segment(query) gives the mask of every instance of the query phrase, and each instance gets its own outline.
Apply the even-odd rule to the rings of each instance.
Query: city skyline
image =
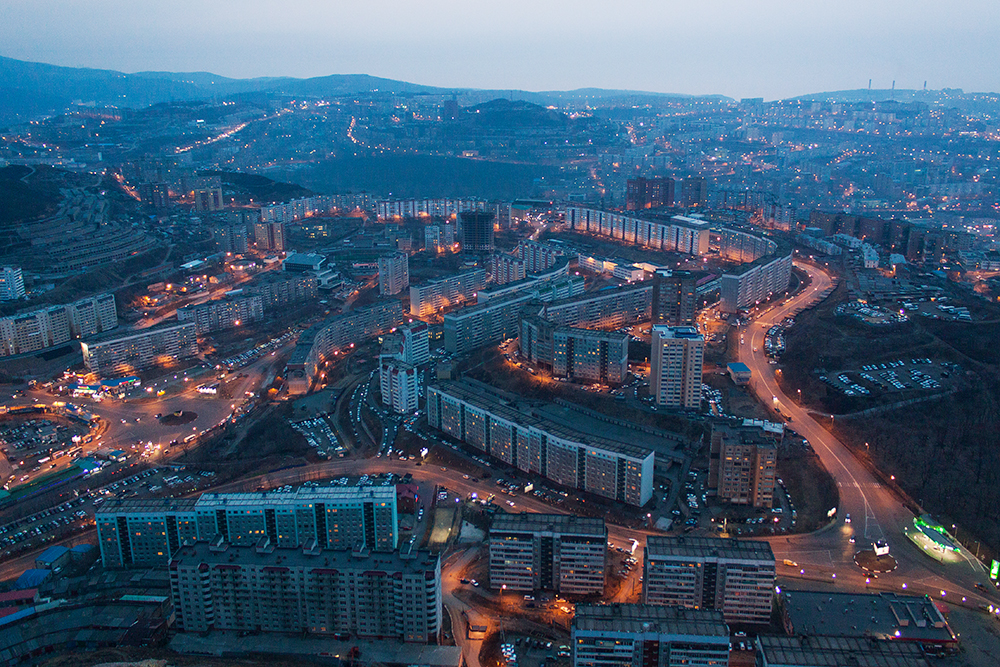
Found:
[[[392,2],[347,7],[301,1],[284,5],[280,14],[261,2],[204,6],[184,3],[138,9],[109,0],[80,8],[60,0],[24,3],[1,2],[6,19],[0,33],[4,56],[55,65],[133,71],[209,72],[231,78],[291,76],[299,78],[358,73],[438,87],[546,91],[597,88],[683,94],[777,99],[829,91],[873,89],[957,88],[980,92],[1000,90],[1000,74],[988,65],[1000,56],[1000,49],[991,37],[998,26],[985,1],[973,1],[945,6],[935,3],[839,3],[836,13],[779,0],[752,6],[728,0],[707,7],[673,3],[641,3],[614,13],[595,3],[534,6],[519,2],[473,9],[440,0],[429,7]]]

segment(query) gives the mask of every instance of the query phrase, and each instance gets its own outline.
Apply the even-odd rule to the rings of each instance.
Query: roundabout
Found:
[[[172,413],[164,415],[158,419],[159,423],[165,426],[175,426],[188,424],[196,420],[198,416],[195,412],[191,411],[179,410]]]
[[[867,573],[881,574],[891,572],[896,569],[898,564],[894,557],[887,553],[883,555],[877,555],[875,550],[871,549],[866,549],[855,553],[854,560],[855,564]]]

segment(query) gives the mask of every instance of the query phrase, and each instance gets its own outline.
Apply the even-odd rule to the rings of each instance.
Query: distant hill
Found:
[[[131,108],[141,108],[160,103],[213,99],[248,93],[269,93],[315,97],[347,95],[374,91],[403,94],[460,94],[468,105],[500,97],[544,105],[575,99],[692,97],[687,95],[588,88],[571,91],[534,92],[515,90],[488,90],[434,87],[362,74],[340,74],[303,79],[287,77],[267,77],[247,79],[234,79],[207,72],[176,73],[151,71],[128,74],[112,70],[66,67],[23,61],[0,56],[0,126],[58,114],[72,107],[75,102]],[[717,99],[728,99],[721,96],[706,96]]]

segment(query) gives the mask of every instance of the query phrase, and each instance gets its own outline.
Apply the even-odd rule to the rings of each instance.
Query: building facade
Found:
[[[571,630],[572,667],[726,667],[729,663],[729,629],[721,613],[712,610],[669,607],[641,604],[577,604]]]
[[[726,539],[684,536],[651,536],[647,538],[643,566],[643,602],[647,604],[674,606],[698,609],[714,609],[722,612],[727,622],[768,623],[771,615],[775,576],[775,560],[770,544],[764,541]]]
[[[239,297],[230,297],[195,305],[186,306],[177,310],[177,317],[179,322],[194,322],[198,334],[238,327],[262,320],[264,316],[263,298],[257,294]]]
[[[109,500],[98,509],[95,515],[103,565],[109,568],[165,564],[176,550],[186,542],[201,540],[211,541],[221,536],[229,543],[237,545],[253,544],[263,536],[279,547],[296,547],[315,541],[322,548],[355,548],[359,545],[375,551],[386,551],[395,548],[397,534],[395,486],[379,487],[303,487],[293,492],[238,493],[207,493],[196,499],[137,499]]]
[[[591,382],[609,385],[622,383],[627,378],[629,334],[567,327],[557,327],[538,316],[522,315],[520,323],[519,342],[519,356],[551,372],[554,377],[580,382]]]
[[[468,380],[441,383],[427,388],[427,412],[429,425],[524,472],[535,473],[563,486],[579,489],[635,506],[642,506],[651,499],[654,458],[653,451],[638,446],[580,432],[532,412],[530,407],[515,408],[516,397],[497,391],[486,385]]]
[[[664,251],[682,253],[700,256],[709,253],[710,224],[704,220],[682,216],[660,217],[642,217],[632,214],[625,214],[584,207],[570,206],[566,208],[565,220],[573,230],[618,240],[624,243],[638,245]]]
[[[570,298],[557,300],[547,303],[544,309],[539,315],[557,325],[584,328],[617,329],[630,324],[650,318],[652,303],[652,283],[639,283],[585,294]]]
[[[319,324],[315,325],[301,334],[287,364],[286,376],[289,393],[307,393],[318,375],[321,365],[344,349],[374,336],[386,333],[401,324],[403,320],[402,304],[397,299],[385,299],[368,306],[336,315]]]
[[[792,264],[792,254],[771,259],[764,258],[752,264],[740,266],[738,270],[724,273],[720,280],[720,312],[729,313],[736,313],[743,309],[749,308],[787,290],[791,280]]]
[[[135,371],[160,365],[168,365],[177,361],[195,356],[198,351],[196,326],[194,322],[186,322],[181,324],[152,328],[128,335],[99,339],[81,343],[85,366],[92,372],[106,376],[131,374]]]
[[[756,427],[734,427],[718,424],[712,426],[710,466],[708,486],[716,489],[719,499],[732,504],[751,505],[756,508],[772,508],[776,478],[777,448],[774,439]]]
[[[110,331],[118,326],[116,303],[113,294],[103,294],[94,297],[90,297],[68,304],[48,307],[7,317],[0,318],[0,357],[34,352],[66,343],[76,338],[95,335]]]
[[[535,298],[530,291],[523,291],[501,298],[449,312],[444,317],[444,346],[447,353],[462,354],[491,343],[498,343],[504,339],[517,337],[521,311],[521,309]]]
[[[495,213],[487,211],[468,211],[459,214],[462,232],[462,253],[485,254],[491,253],[495,250],[494,239],[494,225]]]
[[[409,287],[408,256],[405,252],[397,252],[378,257],[378,274],[380,294],[386,296],[398,294]]]
[[[8,266],[2,266],[0,269],[0,301],[7,301],[20,299],[25,297],[25,290],[22,270],[20,267]]]
[[[524,260],[518,258],[510,255],[502,254],[493,254],[490,259],[491,273],[491,282],[495,285],[503,285],[523,280],[526,276],[526,266]]]
[[[603,519],[578,517],[573,515],[524,513],[519,514],[497,513],[488,531],[490,587],[495,590],[507,589],[517,591],[550,590],[567,594],[603,594],[605,581],[604,573],[607,550],[607,530]]]
[[[650,391],[657,405],[690,409],[697,409],[701,406],[704,338],[694,327],[672,327],[664,325],[653,325],[652,330],[650,384]]]
[[[697,300],[697,280],[691,272],[683,271],[657,270],[653,276],[652,303],[651,320],[653,324],[664,324],[670,326],[691,326],[695,324]]]
[[[302,548],[276,547],[265,537],[250,545],[230,545],[221,541],[196,543],[179,549],[169,563],[171,591],[178,630],[186,632],[203,632],[211,630],[253,631],[331,635],[342,633],[373,639],[393,639],[416,643],[436,643],[441,626],[440,556],[427,551],[398,551],[379,553],[366,550],[325,549],[312,544]]]
[[[444,309],[460,305],[475,300],[477,292],[486,286],[486,273],[484,269],[475,269],[451,276],[430,281],[417,285],[410,285],[410,314],[416,317],[425,317],[435,314]]]
[[[382,357],[379,364],[380,376],[380,390],[383,403],[396,413],[411,413],[417,409],[419,396],[419,383],[417,369],[411,365],[394,359]]]

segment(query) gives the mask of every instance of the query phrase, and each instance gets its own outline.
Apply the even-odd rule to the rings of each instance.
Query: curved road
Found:
[[[800,568],[817,577],[832,579],[835,573],[842,577],[840,583],[865,585],[865,575],[853,564],[853,556],[858,549],[879,539],[887,540],[899,565],[894,573],[880,576],[879,587],[917,587],[981,599],[986,598],[974,590],[975,581],[985,582],[984,567],[967,553],[961,562],[943,565],[927,556],[903,535],[903,528],[912,526],[913,515],[892,491],[884,487],[847,447],[816,421],[811,414],[783,393],[775,378],[774,368],[763,351],[766,333],[770,327],[799,312],[816,304],[833,285],[831,275],[816,266],[796,261],[795,266],[810,276],[811,284],[800,293],[766,310],[740,330],[739,358],[753,373],[752,388],[760,400],[772,403],[798,433],[808,440],[826,468],[837,482],[841,502],[835,520],[830,527],[811,534],[770,538],[779,566],[779,574],[799,575]],[[784,558],[799,563],[797,568],[789,568],[781,565]],[[850,544],[849,536],[856,536],[856,544]],[[850,514],[851,524],[845,521]]]

